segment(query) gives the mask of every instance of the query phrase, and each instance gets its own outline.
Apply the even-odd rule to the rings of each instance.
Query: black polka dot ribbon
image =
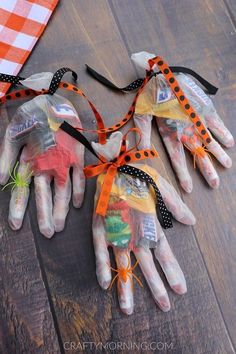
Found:
[[[77,78],[77,73],[71,69],[66,67],[65,67],[58,69],[54,74],[50,84],[49,90],[44,92],[51,94],[52,95],[56,92],[65,73],[70,72],[71,72],[73,77],[76,82]],[[19,76],[15,76],[2,73],[0,73],[0,82],[4,82],[17,85],[21,85],[22,87],[22,83],[19,81],[25,80],[25,78]]]
[[[145,78],[141,78],[137,79],[126,86],[124,87],[119,87],[103,76],[97,72],[92,68],[86,64],[87,72],[94,78],[105,86],[115,90],[118,91],[125,91],[127,92],[135,90],[139,88],[143,83]],[[185,73],[190,75],[197,79],[205,89],[207,93],[211,95],[215,95],[218,90],[219,89],[205,79],[196,72],[189,68],[180,66],[170,66],[171,71],[177,73]],[[150,75],[150,79],[154,76],[155,76],[161,73],[161,71],[155,72],[151,71]]]
[[[72,75],[75,81],[77,81],[77,73],[71,69],[66,67],[65,67],[58,69],[54,74],[50,84],[49,91],[48,89],[49,94],[53,95],[56,92],[65,73],[70,72],[72,72]]]
[[[172,220],[172,216],[170,212],[168,210],[163,200],[161,193],[152,177],[148,174],[140,169],[133,166],[127,165],[123,165],[118,168],[118,171],[122,173],[128,174],[141,180],[146,182],[147,184],[152,186],[155,192],[156,197],[157,215],[161,225],[164,229],[172,228],[173,227]]]
[[[9,74],[0,73],[0,82],[11,83],[11,84],[22,85],[20,82],[20,80],[24,80],[25,79],[19,76],[7,75]]]

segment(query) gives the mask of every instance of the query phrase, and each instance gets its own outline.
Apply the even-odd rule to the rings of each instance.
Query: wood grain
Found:
[[[162,313],[156,306],[147,287],[142,289],[135,284],[135,312],[130,318],[120,313],[115,287],[110,291],[102,291],[97,283],[91,229],[91,221],[95,180],[88,180],[84,203],[80,211],[71,207],[64,231],[47,240],[38,231],[33,188],[29,203],[30,207],[22,230],[17,233],[10,231],[6,221],[9,195],[1,193],[1,204],[2,216],[0,225],[5,246],[1,248],[4,275],[1,286],[3,292],[1,308],[6,320],[1,324],[0,329],[4,352],[33,353],[81,352],[80,344],[87,342],[106,343],[120,342],[124,344],[159,343],[164,346],[162,352],[185,353],[235,353],[232,344],[236,339],[235,314],[236,303],[235,264],[236,245],[235,236],[235,182],[236,166],[227,171],[217,166],[222,178],[219,191],[210,191],[197,172],[192,169],[191,159],[187,158],[194,177],[194,193],[190,195],[181,194],[198,218],[198,223],[194,228],[183,226],[176,222],[173,229],[165,232],[186,276],[188,293],[182,297],[173,294],[166,283],[172,306],[170,313]],[[126,112],[132,100],[132,95],[115,94],[97,83],[86,74],[84,64],[87,63],[120,85],[128,84],[138,73],[129,59],[131,52],[146,50],[163,55],[170,64],[190,66],[222,89],[214,100],[217,108],[231,131],[236,134],[234,115],[236,109],[235,90],[235,50],[234,3],[229,0],[222,1],[206,0],[157,1],[153,0],[81,1],[61,1],[42,38],[38,43],[22,72],[25,76],[37,71],[53,71],[67,65],[78,72],[78,82],[95,104],[106,120],[107,125],[113,124]],[[163,160],[152,164],[178,188],[178,184],[154,124],[152,138]],[[70,94],[66,94],[77,108],[84,127],[95,128],[94,119],[87,105]],[[95,162],[88,151],[86,152],[86,163]],[[30,286],[18,296],[18,290],[34,282],[38,284]],[[14,308],[7,306],[10,295],[13,299]],[[98,347],[98,352],[109,352],[109,346],[104,348]],[[83,352],[94,352],[88,345]],[[230,154],[234,160],[236,150],[230,150]],[[21,326],[22,318],[27,318],[25,326]],[[136,274],[145,282],[139,269]],[[22,272],[19,264],[26,264]],[[94,135],[88,134],[89,139],[95,139]],[[13,284],[16,277],[18,285]]]

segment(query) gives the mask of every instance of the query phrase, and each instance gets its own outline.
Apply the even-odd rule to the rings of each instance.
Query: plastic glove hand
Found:
[[[43,235],[49,238],[53,236],[54,232],[58,232],[63,230],[66,218],[69,208],[69,203],[71,196],[71,182],[69,172],[71,167],[73,167],[73,203],[75,207],[80,207],[83,200],[85,185],[85,179],[83,171],[84,163],[84,146],[58,128],[61,123],[65,120],[75,127],[82,127],[75,109],[68,100],[55,94],[53,96],[49,95],[40,95],[19,107],[7,128],[3,143],[1,147],[0,160],[0,182],[3,186],[9,179],[9,173],[13,178],[6,186],[12,187],[11,198],[9,212],[9,223],[12,229],[16,230],[20,228],[22,224],[29,196],[29,185],[32,177],[34,174],[35,195],[36,201],[38,222],[40,231]],[[36,88],[31,84],[27,86],[35,90],[47,86],[37,86],[42,84],[38,75]],[[14,166],[21,148],[23,148],[20,159],[19,167]],[[54,193],[52,202],[51,182],[54,181]]]
[[[162,281],[156,269],[150,248],[154,248],[154,255],[160,264],[171,287],[178,294],[183,294],[187,291],[184,275],[177,261],[172,252],[156,215],[155,197],[152,188],[148,188],[145,182],[128,175],[117,173],[112,186],[107,212],[105,217],[99,215],[94,212],[93,221],[93,237],[96,260],[96,271],[99,284],[104,289],[111,288],[116,280],[117,284],[119,301],[121,310],[127,314],[131,314],[134,308],[133,295],[133,281],[137,281],[142,286],[141,282],[135,274],[135,268],[137,264],[131,265],[130,251],[133,252],[141,269],[155,301],[163,311],[168,311],[170,307],[169,297]],[[178,221],[191,226],[195,223],[195,218],[189,209],[182,201],[173,187],[152,168],[146,165],[132,165],[150,174],[157,184],[168,209]],[[116,157],[114,149],[111,155],[109,149],[105,155],[105,145],[100,146],[94,143],[93,148],[99,153],[103,153],[107,159]],[[104,178],[104,174],[100,174],[97,180],[97,189],[95,197],[95,209]],[[111,268],[108,249],[109,245],[113,250],[116,261],[116,268]],[[116,140],[117,152],[119,152],[120,143]],[[112,271],[115,275],[112,281]]]
[[[202,146],[202,142],[193,125],[189,120],[170,88],[163,75],[159,75],[155,78],[151,79],[137,103],[135,118],[134,116],[135,125],[142,130],[143,136],[139,148],[149,148],[151,143],[151,124],[153,116],[155,116],[158,127],[182,187],[186,192],[192,192],[192,180],[187,167],[184,149],[184,145],[193,154],[194,164],[197,165],[208,183],[213,188],[219,187],[219,177],[213,165],[210,153],[226,168],[231,167],[232,163],[231,159],[214,138],[207,146],[207,148]],[[234,144],[234,140],[231,134],[226,127],[217,113],[211,100],[195,82],[188,76],[183,74],[176,75],[178,83],[193,107],[198,113],[205,124],[219,141],[226,147],[232,147]],[[141,52],[132,56],[132,58],[138,65],[142,65],[146,68],[148,59],[152,58],[154,55]]]

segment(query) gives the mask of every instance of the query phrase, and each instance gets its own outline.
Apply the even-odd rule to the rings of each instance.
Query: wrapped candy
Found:
[[[187,291],[184,275],[178,263],[171,250],[160,224],[160,221],[166,227],[170,227],[169,219],[169,211],[178,221],[190,226],[195,223],[195,218],[190,210],[182,201],[173,187],[152,168],[147,165],[132,163],[147,157],[159,156],[154,150],[135,151],[127,150],[126,134],[123,138],[121,131],[111,134],[106,144],[92,143],[92,147],[98,154],[100,161],[98,165],[87,166],[84,170],[87,177],[98,176],[94,205],[93,224],[93,238],[96,260],[96,271],[99,284],[104,289],[111,288],[116,280],[117,282],[119,302],[122,311],[126,314],[132,314],[134,305],[133,300],[133,280],[135,280],[142,286],[140,279],[134,274],[135,268],[139,263],[155,301],[164,312],[170,310],[170,304],[167,292],[155,266],[150,248],[154,249],[155,256],[159,262],[171,287],[178,294],[183,294]],[[116,262],[116,268],[111,267],[108,249],[109,245],[114,251]],[[137,261],[132,267],[130,253],[134,253]],[[156,213],[156,205],[162,217],[159,222]],[[112,281],[112,271],[115,275]]]
[[[213,165],[211,155],[215,157],[223,166],[227,168],[231,167],[232,163],[231,159],[209,132],[209,129],[219,141],[223,145],[228,148],[234,146],[234,140],[231,134],[222,121],[218,114],[211,100],[197,84],[187,75],[181,73],[176,75],[177,86],[173,89],[169,86],[174,83],[173,77],[168,80],[163,74],[159,74],[151,79],[140,96],[135,109],[134,121],[136,126],[142,129],[143,135],[140,147],[145,148],[151,146],[151,124],[153,116],[156,117],[158,128],[182,187],[187,192],[192,192],[192,180],[187,167],[184,150],[184,146],[190,151],[193,156],[194,166],[197,165],[205,179],[212,188],[217,188],[219,185],[219,177]],[[152,59],[155,55],[145,52],[141,52],[132,55],[131,58],[135,63],[145,69],[149,66],[148,61]],[[191,105],[201,119],[194,125],[187,112]],[[208,134],[210,141],[204,140],[208,143],[202,143],[203,136]],[[179,91],[178,87],[184,92],[177,97],[175,93]],[[184,101],[189,100],[184,105],[180,105],[181,100]],[[195,128],[202,125],[199,133]],[[168,73],[168,69],[164,69],[163,73]],[[189,114],[191,119],[191,115],[196,116],[194,112]]]
[[[77,113],[71,102],[59,95],[44,94],[36,97],[20,106],[16,111],[6,131],[0,154],[0,181],[2,185],[6,184],[10,175],[12,179],[4,188],[8,186],[12,189],[9,211],[9,223],[12,229],[19,229],[22,224],[28,200],[31,177],[34,176],[35,194],[39,229],[42,234],[49,238],[53,236],[54,232],[60,232],[64,227],[65,221],[69,208],[69,202],[71,198],[71,183],[69,171],[73,168],[72,178],[73,182],[73,203],[75,207],[81,207],[85,186],[85,179],[83,171],[84,163],[84,146],[76,141],[66,133],[59,129],[62,122],[67,120],[73,127],[81,128],[81,123]],[[48,90],[53,76],[51,73],[40,73],[32,76],[21,82],[24,86],[34,90]],[[22,148],[20,162],[15,165],[18,155]],[[54,194],[52,199],[51,182],[54,181]]]

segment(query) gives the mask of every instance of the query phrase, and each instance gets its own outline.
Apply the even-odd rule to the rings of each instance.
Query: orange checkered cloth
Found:
[[[13,75],[17,75],[21,69],[24,63],[30,54],[34,46],[46,27],[48,21],[59,0],[0,0],[0,72],[3,73]],[[10,86],[10,84],[0,83],[0,97],[6,93]]]

